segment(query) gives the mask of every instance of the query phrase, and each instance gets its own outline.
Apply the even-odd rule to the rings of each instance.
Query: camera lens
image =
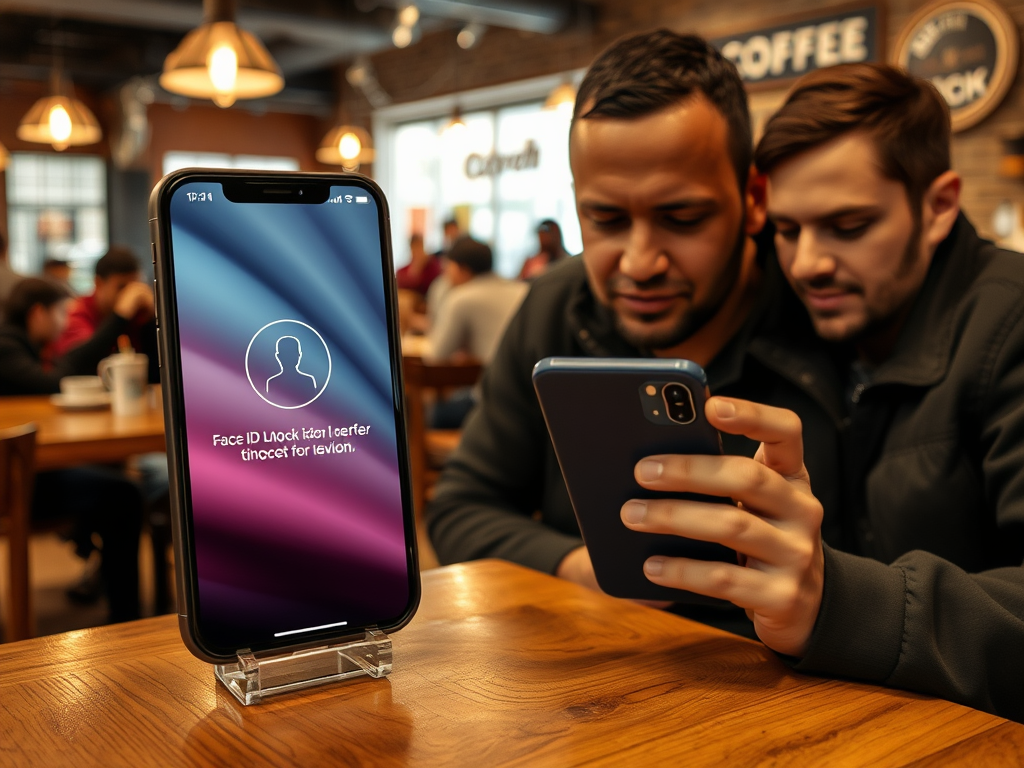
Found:
[[[666,405],[666,412],[672,421],[682,424],[688,424],[694,420],[695,414],[691,392],[685,385],[678,383],[669,383],[664,386],[662,392]]]

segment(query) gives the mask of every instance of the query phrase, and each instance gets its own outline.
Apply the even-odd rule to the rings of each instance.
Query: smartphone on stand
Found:
[[[353,174],[313,174],[185,169],[166,176],[151,193],[150,215],[155,255],[159,347],[171,482],[179,622],[185,643],[197,657],[215,664],[233,661],[241,648],[257,652],[320,645],[373,628],[391,632],[409,622],[419,602],[420,589],[408,465],[396,297],[386,201],[372,180]]]
[[[721,436],[706,420],[703,407],[708,395],[705,371],[689,360],[596,358],[546,358],[535,364],[533,381],[563,477],[599,584],[606,593],[625,598],[722,605],[720,600],[658,585],[645,578],[642,563],[653,555],[736,562],[736,552],[721,545],[669,535],[632,531],[621,522],[620,507],[629,499],[678,498],[718,502],[722,499],[692,494],[654,492],[643,488],[635,481],[634,468],[643,457],[661,454],[722,454]]]

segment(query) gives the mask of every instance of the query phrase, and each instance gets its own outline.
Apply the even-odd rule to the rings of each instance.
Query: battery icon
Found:
[[[358,204],[365,204],[369,203],[369,198],[366,196],[357,195],[355,198],[355,202]]]

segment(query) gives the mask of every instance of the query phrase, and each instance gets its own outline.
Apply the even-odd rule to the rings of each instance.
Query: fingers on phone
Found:
[[[795,413],[786,409],[774,407],[734,398],[718,397],[709,398],[705,411],[710,424],[721,431],[733,434],[740,434],[763,444],[764,464],[786,476],[799,476],[803,471],[802,423]]]
[[[808,492],[809,486],[803,481],[795,482],[760,462],[736,456],[676,455],[648,456],[635,466],[635,478],[640,485],[650,490],[669,492],[687,492],[734,499],[761,516],[780,520],[797,518],[821,521],[821,504]]]
[[[692,501],[666,500],[633,501],[625,503],[621,513],[624,524],[631,529],[642,532],[668,534],[701,541],[719,543],[752,558],[767,562],[793,562],[800,559],[802,553],[793,551],[793,542],[786,532],[768,521],[736,506]]]

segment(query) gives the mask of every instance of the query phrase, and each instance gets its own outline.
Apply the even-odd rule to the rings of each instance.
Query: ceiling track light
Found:
[[[173,93],[194,98],[208,98],[221,107],[228,107],[238,99],[252,99],[270,96],[281,91],[284,86],[284,80],[279,67],[266,49],[254,35],[238,27],[236,23],[236,0],[204,0],[204,21],[202,25],[188,33],[176,49],[167,56],[159,82],[164,89]]]

